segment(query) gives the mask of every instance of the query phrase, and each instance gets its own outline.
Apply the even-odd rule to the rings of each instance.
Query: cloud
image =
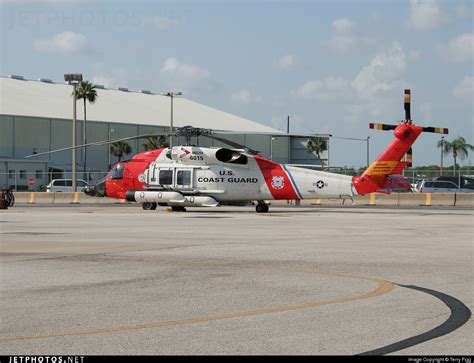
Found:
[[[352,80],[338,77],[330,77],[320,80],[310,80],[291,92],[291,96],[327,105],[333,103],[338,105],[336,113],[343,110],[340,117],[342,122],[349,127],[359,125],[361,121],[385,119],[391,115],[400,113],[400,90],[407,87],[407,83],[401,79],[406,69],[407,57],[404,51],[398,43],[394,43],[391,47],[375,54],[367,66],[362,67]]]
[[[350,20],[343,18],[334,21],[332,25],[337,35],[338,34],[349,34],[353,32],[354,28],[354,24]]]
[[[468,4],[461,4],[456,7],[455,12],[455,13],[458,18],[465,19],[471,19],[473,16],[473,7],[472,3]]]
[[[299,97],[308,100],[319,100],[323,101],[330,100],[338,100],[342,97],[347,97],[351,92],[351,86],[350,81],[337,77],[328,77],[323,80],[312,80],[306,82],[292,93],[293,96]]]
[[[437,0],[410,0],[410,5],[409,18],[406,24],[411,28],[419,30],[430,30],[438,27],[443,24],[443,14],[438,4]]]
[[[107,88],[116,88],[119,86],[117,82],[117,79],[110,77],[99,75],[92,77],[92,83],[97,85],[101,85]]]
[[[369,64],[363,68],[357,75],[351,84],[361,98],[370,98],[380,92],[387,91],[400,87],[400,83],[399,78],[406,68],[406,56],[401,47],[398,43],[394,43],[391,48],[387,51],[376,54]]]
[[[249,91],[247,90],[242,90],[231,94],[231,100],[232,104],[237,105],[248,105],[251,101],[251,95]]]
[[[344,18],[340,18],[333,21],[332,26],[334,33],[331,38],[323,43],[327,47],[337,52],[337,53],[344,54],[358,47],[370,47],[376,44],[373,39],[366,38],[359,36],[356,32],[356,28],[354,23],[348,19]]]
[[[92,78],[92,83],[105,86],[106,88],[110,88],[127,87],[127,80],[131,78],[128,70],[121,67],[106,67],[104,64],[100,63],[92,66],[94,70],[94,75]]]
[[[239,106],[253,104],[263,104],[264,102],[263,97],[261,96],[253,96],[250,91],[246,90],[247,89],[243,89],[239,91],[231,94],[231,103],[235,106]]]
[[[210,79],[210,72],[195,65],[191,64],[182,63],[173,57],[169,57],[164,63],[160,71],[160,75],[163,81],[174,88],[181,91],[186,90],[197,90],[210,92],[216,88],[216,83]]]
[[[453,90],[453,94],[454,96],[459,98],[464,99],[474,104],[474,77],[472,76],[465,76],[455,87]]]
[[[439,46],[438,51],[444,59],[451,63],[460,63],[469,62],[474,60],[474,33],[465,33],[455,38],[451,39],[447,45]]]
[[[273,63],[273,68],[279,70],[287,71],[288,70],[294,69],[299,63],[299,61],[297,57],[293,55],[286,55],[276,59]]]
[[[38,39],[33,42],[33,46],[36,51],[66,55],[86,55],[94,52],[94,48],[88,40],[83,34],[67,31],[66,32],[60,33],[49,39]]]

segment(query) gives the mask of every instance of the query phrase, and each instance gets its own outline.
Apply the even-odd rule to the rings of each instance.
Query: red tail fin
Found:
[[[356,190],[360,194],[365,194],[377,191],[383,189],[405,186],[407,185],[399,178],[390,177],[391,175],[400,174],[408,162],[400,162],[403,157],[408,151],[412,145],[423,131],[423,127],[415,126],[407,122],[396,127],[394,132],[395,138],[392,142],[377,158],[365,171],[362,176],[353,177],[352,181]]]

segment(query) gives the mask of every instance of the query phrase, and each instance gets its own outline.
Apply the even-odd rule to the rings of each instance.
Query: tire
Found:
[[[157,206],[157,203],[153,202],[144,202],[142,205],[143,210],[156,210]]]
[[[268,205],[263,203],[258,203],[260,204],[257,204],[256,208],[256,212],[259,213],[267,213],[269,211],[269,207]]]

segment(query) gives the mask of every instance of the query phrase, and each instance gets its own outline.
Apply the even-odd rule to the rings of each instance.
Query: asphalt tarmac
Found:
[[[196,208],[186,212],[144,211],[139,206],[66,206],[60,207],[20,206],[0,211],[1,274],[0,333],[0,354],[10,355],[169,354],[278,354],[344,355],[367,354],[440,355],[472,355],[474,330],[471,314],[474,305],[473,280],[474,213],[473,209],[346,207],[271,207],[269,214],[257,214],[252,207]]]

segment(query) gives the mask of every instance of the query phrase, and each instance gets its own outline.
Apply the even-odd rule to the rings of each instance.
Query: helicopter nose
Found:
[[[83,189],[85,194],[90,196],[105,197],[106,195],[106,182],[105,178],[103,178],[93,185],[91,186],[87,186]]]

